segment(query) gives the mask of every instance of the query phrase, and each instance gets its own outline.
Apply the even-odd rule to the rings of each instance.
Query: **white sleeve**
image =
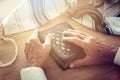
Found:
[[[39,67],[29,67],[21,69],[20,74],[21,80],[47,80],[47,79],[44,73],[43,69],[42,69]]]
[[[120,35],[120,26],[119,28],[120,24],[120,17],[106,17],[104,18],[104,22],[106,25],[105,30],[107,33],[116,35]]]
[[[114,59],[114,63],[118,65],[120,65],[120,48],[119,48]]]

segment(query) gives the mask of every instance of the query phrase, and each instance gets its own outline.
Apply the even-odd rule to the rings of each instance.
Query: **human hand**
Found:
[[[79,46],[83,48],[86,54],[86,57],[85,58],[76,60],[72,62],[69,66],[71,68],[82,66],[89,65],[100,64],[108,62],[113,62],[113,60],[117,51],[118,48],[114,46],[107,44],[103,42],[102,42],[96,38],[95,38],[91,36],[89,36],[85,34],[80,32],[81,31],[73,30],[68,30],[63,33],[64,34],[63,41],[72,43]]]
[[[35,30],[31,37],[26,41],[25,53],[26,57],[27,58],[29,63],[30,63],[30,65],[36,66],[40,66],[41,67],[42,66],[44,62],[47,58],[49,55],[51,49],[51,45],[52,35],[50,34],[47,35],[45,39],[45,42],[43,43],[41,43],[38,37],[38,30]]]

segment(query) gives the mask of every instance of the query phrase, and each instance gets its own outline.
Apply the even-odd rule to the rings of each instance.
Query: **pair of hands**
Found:
[[[80,66],[91,65],[104,63],[109,62],[113,62],[114,57],[117,50],[117,48],[112,46],[108,44],[106,44],[100,41],[96,38],[92,37],[80,32],[81,31],[73,30],[68,30],[63,32],[64,38],[63,36],[63,41],[72,43],[73,44],[83,48],[86,54],[86,57],[85,58],[76,60],[72,62],[69,66],[71,68],[79,67]],[[38,30],[36,30],[33,34],[26,42],[26,44],[25,53],[28,60],[31,65],[38,66],[42,66],[47,59],[49,55],[51,49],[51,45],[52,35],[50,34],[47,35],[45,39],[45,42],[43,43],[41,43],[38,37]]]

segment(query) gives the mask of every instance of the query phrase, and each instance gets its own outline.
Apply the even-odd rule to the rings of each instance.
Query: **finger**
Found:
[[[74,32],[80,34],[84,36],[87,36],[85,33],[81,32],[78,30],[69,29],[66,31]]]
[[[39,29],[37,29],[33,32],[32,37],[37,38],[38,38],[38,35]]]
[[[35,56],[32,55],[35,55],[31,53],[33,53],[32,50],[33,52],[33,47],[32,45],[29,49],[29,51],[27,53],[26,57],[29,61],[30,60]]]
[[[26,42],[25,45],[25,51],[24,49],[25,55],[28,55],[28,53],[30,49],[31,45],[30,47],[30,42]]]
[[[31,41],[38,40],[36,41],[40,42],[41,45],[41,43],[39,39],[38,34],[39,30],[37,29],[32,33],[31,37],[26,41]]]
[[[30,52],[29,51],[30,47],[36,45],[36,44],[39,45],[37,44],[41,45],[41,42],[39,41],[38,34],[38,29],[36,29],[33,33],[31,37],[24,43],[26,43],[25,47],[26,46],[24,51],[26,55]]]
[[[35,45],[30,43],[32,42],[26,42],[25,54],[27,59],[28,59],[30,55],[33,55],[31,54],[34,46]]]
[[[36,60],[34,58],[30,60],[31,66],[36,66]]]
[[[73,61],[74,62],[70,63],[69,67],[72,68],[74,68],[87,65],[93,64],[91,63],[92,61],[88,58],[90,57],[85,57],[85,58]]]
[[[48,34],[45,38],[45,42],[43,44],[44,47],[48,48],[48,51],[51,47],[52,35],[53,34]]]
[[[27,62],[27,66],[36,66],[36,61],[34,64],[33,61],[29,60]]]
[[[78,30],[71,29],[67,29],[66,31],[73,32],[84,35],[85,37],[86,35],[86,34],[81,32]]]
[[[67,30],[68,31],[64,31],[63,34],[65,36],[70,36],[77,37],[82,39],[86,38],[86,36],[82,34],[80,34],[80,33],[75,31],[71,31]]]
[[[69,42],[73,44],[77,45],[83,48],[84,48],[86,43],[81,39],[77,37],[63,37],[63,41],[65,42]]]

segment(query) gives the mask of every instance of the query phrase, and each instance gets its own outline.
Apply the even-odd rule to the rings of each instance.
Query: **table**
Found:
[[[65,71],[64,71],[60,68],[58,66],[52,59],[50,56],[46,62],[45,61],[44,70],[46,75],[48,79],[49,80],[120,80],[120,67],[114,64],[105,64],[97,65],[85,66],[74,69],[69,69]],[[7,37],[13,38],[17,43],[19,49],[19,53],[16,61],[11,65],[7,67],[1,68],[0,69],[0,80],[20,80],[20,69],[23,68],[27,67],[27,61],[24,52],[25,45],[25,41],[27,40],[34,30],[30,30],[30,31],[25,32],[12,35],[6,36]],[[71,25],[76,29],[80,30],[81,32],[85,32],[85,33],[90,35],[92,36],[96,36],[97,38],[110,44],[115,44],[113,45],[119,46],[120,44],[120,40],[119,36],[111,36],[104,34],[96,32],[85,27],[81,25],[69,17],[63,16],[59,16],[40,28],[40,30],[42,30],[64,21],[68,22]],[[0,45],[0,49],[1,48],[5,47],[3,48],[10,47],[6,43],[0,40],[1,41]],[[9,52],[11,52],[11,49],[8,49]]]

